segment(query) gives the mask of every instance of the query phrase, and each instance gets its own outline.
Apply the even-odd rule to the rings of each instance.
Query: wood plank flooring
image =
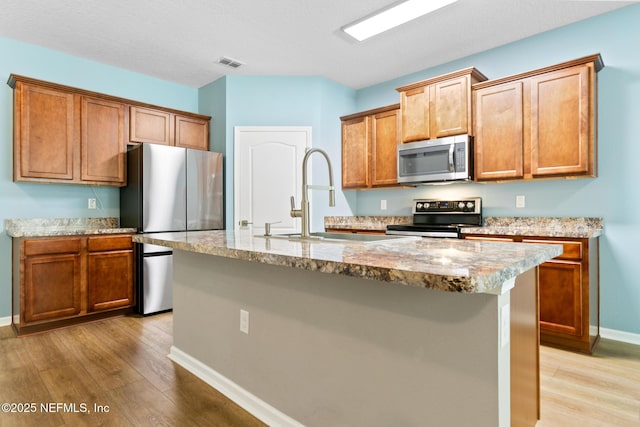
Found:
[[[104,320],[16,339],[10,327],[0,328],[0,403],[36,403],[36,413],[0,413],[0,427],[39,426],[263,426],[263,424],[212,388],[167,358],[172,341],[172,315],[168,313],[144,318],[133,316]],[[640,426],[640,347],[602,339],[593,357],[545,347],[541,347],[541,418],[537,427],[571,427]],[[51,408],[49,413],[43,411],[41,405]],[[65,408],[55,404],[76,404]]]
[[[0,426],[244,426],[263,426],[265,425],[212,388],[167,358],[172,341],[172,315],[168,313],[149,317],[120,317],[66,328],[15,339],[10,327],[0,328],[0,403],[36,403],[37,412],[25,414],[0,412]],[[75,412],[53,406],[54,412],[44,412],[40,404],[48,405],[57,403],[76,404]],[[108,412],[95,411],[94,404],[99,405]],[[83,403],[89,412],[84,413]]]

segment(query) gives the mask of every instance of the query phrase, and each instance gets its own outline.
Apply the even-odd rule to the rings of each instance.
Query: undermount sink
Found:
[[[317,241],[343,243],[349,242],[368,243],[399,240],[405,239],[414,239],[413,237],[393,235],[369,234],[343,233],[329,232],[312,232],[309,237],[302,237],[300,233],[282,234],[276,234],[268,236],[260,235],[256,237],[264,237],[302,241]]]

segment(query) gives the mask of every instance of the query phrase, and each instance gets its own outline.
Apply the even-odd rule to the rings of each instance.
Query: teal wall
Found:
[[[482,196],[485,215],[530,216],[578,216],[603,217],[605,228],[600,247],[601,285],[601,327],[640,334],[640,259],[637,248],[640,241],[640,195],[637,172],[640,156],[640,143],[636,140],[640,134],[640,57],[637,46],[640,39],[640,5],[632,5],[616,11],[453,62],[364,89],[357,93],[357,109],[362,110],[399,101],[395,88],[407,83],[463,68],[474,66],[492,79],[530,70],[596,53],[601,54],[606,67],[598,74],[598,125],[599,177],[594,179],[560,180],[503,184],[461,184],[442,187],[428,186],[405,190],[363,191],[357,193],[357,213],[363,215],[397,214],[410,215],[410,200],[417,197],[468,196]],[[515,209],[515,195],[526,195],[526,209]],[[380,199],[387,199],[389,207],[387,211],[379,211]]]
[[[336,188],[340,188],[341,184],[341,132],[338,117],[354,110],[355,106],[355,91],[323,78],[313,77],[226,76],[200,89],[200,103],[202,108],[216,108],[224,98],[225,110],[224,136],[218,128],[213,141],[225,140],[226,199],[226,228],[233,228],[233,189],[234,159],[233,150],[235,126],[310,126],[312,130],[312,146],[324,149],[332,160]],[[322,202],[324,194],[320,194],[314,208],[311,226],[312,230],[322,230],[324,215],[350,215],[355,209],[355,194],[347,194],[347,198],[341,191],[336,193],[336,207],[330,208]],[[311,160],[313,167],[310,182],[320,184],[328,183],[326,167],[320,156],[313,156]]]
[[[5,83],[11,73],[17,74],[107,94],[187,111],[197,112],[198,106],[198,90],[106,65],[4,38],[0,38],[0,82]],[[12,90],[7,84],[0,84],[0,227],[4,228],[4,220],[10,218],[98,217],[119,216],[119,190],[115,188],[74,185],[50,185],[23,183],[13,183],[12,178]],[[0,235],[0,318],[11,315],[11,240],[3,231]],[[87,200],[90,196],[97,198],[100,209],[87,210]]]

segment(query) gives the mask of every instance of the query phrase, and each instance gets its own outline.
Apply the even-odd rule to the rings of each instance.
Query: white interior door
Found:
[[[273,223],[271,229],[272,234],[300,232],[300,219],[290,217],[290,197],[295,195],[296,209],[300,207],[301,193],[301,176],[302,162],[306,148],[311,146],[311,127],[234,127],[234,223],[237,230],[241,221],[251,223],[256,234],[264,232],[265,222]]]

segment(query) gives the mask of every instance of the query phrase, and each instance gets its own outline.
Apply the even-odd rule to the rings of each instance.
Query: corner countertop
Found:
[[[289,240],[285,238],[254,236],[250,230],[231,231],[231,230],[137,234],[133,236],[134,242],[162,245],[178,250],[314,271],[371,279],[401,285],[464,293],[499,293],[503,291],[502,287],[518,275],[562,253],[562,245],[488,242],[453,239],[439,239],[408,237],[372,243]]]
[[[41,218],[19,219],[5,219],[5,231],[10,238],[32,237],[67,236],[80,235],[125,234],[123,233],[134,234],[138,231],[134,228],[118,228],[118,218],[111,217],[107,218]]]

